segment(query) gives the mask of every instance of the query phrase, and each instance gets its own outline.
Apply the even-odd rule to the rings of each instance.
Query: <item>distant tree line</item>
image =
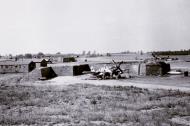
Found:
[[[83,56],[92,57],[104,56],[103,55],[98,53],[94,50],[93,52],[89,51],[88,52],[84,51],[83,50],[81,55]]]
[[[190,55],[190,48],[189,50],[185,50],[175,51],[157,51],[153,52],[153,54],[158,55]]]
[[[16,58],[20,59],[23,58],[29,59],[36,58],[42,58],[46,55],[41,52],[37,53],[39,54],[33,54],[29,53],[16,55]],[[9,55],[9,57],[10,57],[10,56]]]
[[[22,58],[27,59],[37,58],[41,59],[39,58],[44,58],[46,56],[43,52],[39,52],[36,54],[28,53],[22,54],[18,54],[14,56],[12,54],[4,55],[5,56],[0,55],[0,59],[3,58],[14,59],[15,57],[16,61],[18,59],[24,59]],[[62,54],[59,52],[57,53],[55,54]]]

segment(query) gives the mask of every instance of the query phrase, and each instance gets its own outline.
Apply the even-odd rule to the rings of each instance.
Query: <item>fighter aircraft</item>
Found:
[[[128,71],[129,73],[129,69],[122,70],[121,67],[121,66],[123,63],[123,61],[119,62],[118,63],[113,60],[112,59],[113,63],[113,66],[111,67],[105,66],[97,70],[94,70],[93,67],[91,72],[92,74],[93,75],[99,79],[118,79],[126,77],[124,74],[125,71]]]

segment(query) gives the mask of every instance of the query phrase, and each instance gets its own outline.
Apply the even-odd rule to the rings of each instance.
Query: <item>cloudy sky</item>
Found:
[[[33,53],[41,51],[45,53],[55,53],[59,51],[63,53],[80,53],[84,50],[95,50],[98,52],[118,52],[128,50],[134,51],[139,50],[149,51],[156,50],[165,50],[188,49],[190,48],[190,0],[0,0],[0,54],[7,54],[11,53],[16,54],[29,52]]]

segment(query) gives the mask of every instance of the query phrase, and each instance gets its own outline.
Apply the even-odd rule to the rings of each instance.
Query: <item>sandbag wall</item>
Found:
[[[82,72],[89,71],[90,71],[90,68],[88,64],[81,64],[79,65],[66,65],[52,66],[52,68],[58,76],[74,76],[81,75],[84,73]]]
[[[49,79],[56,77],[57,77],[57,75],[51,67],[46,67],[39,69],[41,70],[41,74],[42,78]]]
[[[164,62],[154,62],[146,64],[146,74],[147,76],[152,75],[158,76],[161,75],[162,76],[166,74],[170,71],[170,64],[168,64]]]
[[[82,64],[84,65],[79,65],[73,66],[73,75],[75,76],[84,74],[82,73],[84,72],[91,71],[90,66],[87,64]]]
[[[24,75],[27,75],[23,77],[23,80],[27,80],[34,81],[41,79],[39,80],[44,80],[51,79],[55,77],[57,77],[57,75],[51,67],[40,67],[42,68],[37,68],[31,72]]]

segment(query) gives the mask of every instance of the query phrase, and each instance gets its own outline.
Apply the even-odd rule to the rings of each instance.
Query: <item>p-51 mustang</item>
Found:
[[[127,71],[129,72],[129,69],[123,70],[121,68],[121,64],[123,64],[123,60],[122,62],[117,63],[113,60],[112,60],[114,65],[111,67],[105,66],[96,71],[92,68],[92,72],[91,70],[92,75],[93,75],[99,79],[116,79],[125,78],[127,77],[125,73],[124,75],[124,72]]]

